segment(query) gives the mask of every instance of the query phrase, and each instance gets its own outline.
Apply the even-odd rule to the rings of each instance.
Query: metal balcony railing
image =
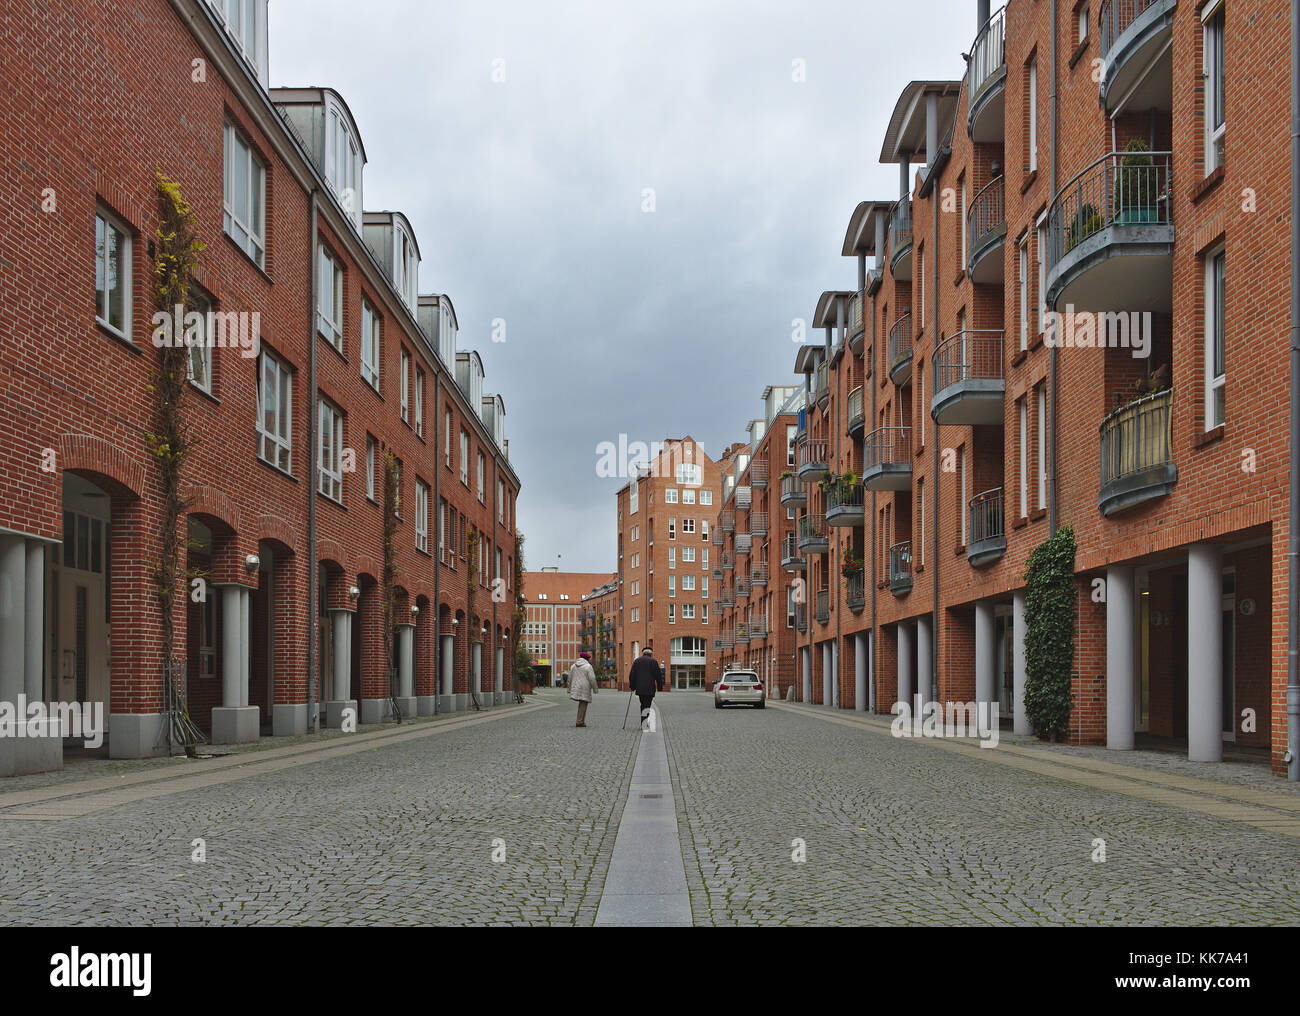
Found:
[[[752,503],[752,494],[750,486],[745,485],[736,487],[735,496],[735,501],[736,509],[741,511],[749,509]]]
[[[860,570],[857,574],[848,576],[846,580],[846,598],[850,609],[859,608],[865,604],[865,573]]]
[[[890,587],[895,590],[910,586],[912,582],[912,564],[910,540],[891,546],[889,553],[889,568],[888,579]]]
[[[765,512],[752,512],[750,518],[750,528],[751,534],[755,537],[764,537],[768,535],[768,514]]]
[[[750,630],[747,622],[738,622],[735,631],[735,642],[740,643],[748,643],[750,640]]]
[[[806,501],[806,491],[803,483],[797,476],[781,477],[781,500],[782,504],[793,503],[802,503]]]
[[[1100,45],[1099,53],[1103,61],[1107,59],[1117,40],[1155,0],[1103,0],[1099,11]]]
[[[863,393],[861,385],[851,390],[848,396],[847,428],[850,434],[856,429],[864,426],[865,421],[863,405]]]
[[[969,542],[971,546],[1005,536],[1003,506],[1003,488],[999,487],[977,495],[969,501]]]
[[[968,268],[975,255],[981,252],[993,238],[1000,234],[1005,234],[1004,177],[1000,175],[992,180],[979,191],[970,203],[967,226]]]
[[[826,623],[829,618],[829,590],[824,588],[816,591],[815,598],[815,614],[816,618],[819,623]]]
[[[893,465],[910,465],[912,456],[910,439],[911,427],[887,427],[878,429],[870,433],[864,441],[864,473],[868,470]]]
[[[724,571],[730,571],[734,570],[734,556],[725,552],[719,555],[719,567]]]
[[[797,604],[795,611],[796,628],[800,632],[806,632],[808,627],[807,616],[807,604]]]
[[[751,615],[749,622],[749,629],[751,638],[765,638],[768,634],[767,618],[765,614]]]
[[[805,562],[798,546],[796,536],[792,533],[782,541],[782,563],[785,568],[793,571],[802,570]]]
[[[1172,154],[1167,151],[1156,152],[1136,150],[1108,153],[1086,168],[1062,188],[1050,206],[1048,221],[1048,247],[1049,267],[1054,266],[1067,254],[1081,243],[1106,228],[1117,225],[1170,225],[1172,221]]]
[[[755,461],[751,463],[749,472],[750,478],[750,485],[756,489],[764,489],[768,486],[769,470],[767,461]]]
[[[750,576],[752,586],[766,586],[769,579],[769,567],[767,562],[752,565]]]
[[[850,338],[855,337],[864,331],[863,296],[862,292],[856,292],[849,301],[848,325]]]
[[[819,401],[829,398],[830,391],[829,380],[829,361],[823,361],[818,366],[816,370],[813,393],[815,398]]]
[[[980,30],[970,50],[970,59],[967,70],[967,86],[968,104],[973,104],[985,85],[991,81],[1003,67],[1005,60],[1005,6],[993,14]]]
[[[1100,482],[1103,487],[1113,481],[1172,464],[1171,427],[1173,390],[1169,389],[1143,397],[1110,413],[1100,425]]]
[[[735,630],[723,631],[720,635],[715,637],[715,644],[720,648],[731,648],[735,646],[736,637]]]
[[[800,470],[825,471],[829,451],[828,442],[824,439],[810,439],[798,448],[798,462]]]
[[[899,317],[890,330],[888,342],[889,369],[891,373],[900,365],[912,357],[912,316],[909,312]]]
[[[724,532],[730,532],[734,531],[735,525],[735,511],[728,509],[720,512],[718,522],[718,528]]]
[[[854,509],[864,509],[864,489],[860,484],[856,484],[849,490],[842,489],[838,484],[825,491],[825,503],[827,515],[837,512]]]
[[[889,248],[891,261],[898,256],[903,249],[910,246],[912,242],[912,223],[910,199],[897,201],[891,208],[889,227]]]
[[[735,595],[734,590],[729,587],[724,586],[719,588],[716,602],[721,607],[730,607],[734,606],[735,600]]]
[[[735,594],[737,598],[748,598],[750,593],[750,584],[748,579],[737,576],[735,582]]]
[[[735,551],[738,556],[750,553],[752,540],[750,533],[735,533]]]
[[[801,549],[816,544],[825,544],[828,538],[825,516],[820,514],[806,514],[800,517],[798,524],[798,544]]]
[[[970,380],[1003,380],[1003,346],[1004,334],[1002,330],[981,330],[967,329],[948,338],[937,348],[933,356],[933,392],[936,396],[951,385]]]
[[[714,546],[723,546],[725,537],[724,533],[720,526],[718,526],[713,529],[711,536],[711,541]]]

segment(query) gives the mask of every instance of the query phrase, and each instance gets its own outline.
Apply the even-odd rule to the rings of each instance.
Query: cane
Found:
[[[626,720],[630,712],[631,701],[635,695],[634,691],[630,693],[627,707],[625,710],[625,717],[621,729],[625,730]]]

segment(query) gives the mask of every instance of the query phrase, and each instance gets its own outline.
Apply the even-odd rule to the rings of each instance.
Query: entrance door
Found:
[[[104,717],[109,713],[110,682],[104,579],[102,575],[65,567],[59,570],[58,614],[56,620],[58,662],[56,696],[60,702],[101,703]]]
[[[1013,620],[1010,608],[998,605],[995,610],[996,677],[1000,706],[1000,711],[1003,716],[1012,716],[1014,712],[1014,651]]]

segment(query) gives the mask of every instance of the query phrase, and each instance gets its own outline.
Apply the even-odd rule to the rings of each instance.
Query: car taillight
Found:
[[[725,691],[729,690],[729,686],[725,684],[721,684],[719,687],[719,691]]]

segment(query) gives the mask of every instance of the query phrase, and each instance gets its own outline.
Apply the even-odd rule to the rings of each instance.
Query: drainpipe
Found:
[[[442,454],[442,442],[447,439],[439,434],[443,419],[441,394],[442,388],[442,375],[440,366],[435,361],[433,377],[435,391],[433,433],[435,445],[433,499],[438,508],[440,522],[438,538],[444,541],[448,520],[442,509],[440,494],[440,479],[444,464],[438,461]],[[441,621],[440,580],[443,549],[440,541],[437,562],[434,566],[434,601],[432,606],[434,615],[434,626],[432,659],[434,683],[433,708],[435,716],[438,712],[442,681],[441,666]],[[441,318],[439,318],[439,335],[441,331]],[[441,300],[438,311],[441,316]]]
[[[931,629],[931,701],[938,702],[937,676],[939,661],[938,649],[940,613],[939,604],[939,578],[940,544],[938,526],[932,521],[931,529],[933,549],[931,562],[933,607]],[[939,216],[936,209],[933,217],[932,281],[932,345],[931,366],[933,363],[933,350],[937,350],[939,311],[940,272],[939,267]],[[938,520],[938,487],[937,478],[940,474],[939,427],[935,420],[932,474],[932,520]],[[936,198],[940,195],[937,179],[930,193]],[[964,504],[959,504],[959,512],[965,512],[968,507]],[[921,413],[928,413],[928,407],[921,405]],[[972,449],[972,469],[974,458]]]
[[[1300,503],[1300,353],[1300,264],[1296,253],[1300,243],[1300,0],[1291,0],[1291,316],[1289,459],[1290,474],[1288,516],[1288,674],[1287,697],[1288,729],[1288,780],[1300,781],[1300,669],[1297,658],[1299,629],[1296,605],[1300,599],[1300,572],[1297,564],[1300,542],[1296,524]]]
[[[310,399],[307,417],[307,448],[313,451],[308,457],[310,461],[310,479],[307,492],[308,502],[308,562],[309,566],[307,682],[308,727],[312,733],[319,733],[319,711],[317,702],[318,602],[318,566],[316,496],[317,486],[315,444],[317,369],[316,309],[317,303],[318,190],[313,186],[309,198],[310,217],[309,348]]]
[[[939,147],[938,131],[939,127],[938,106],[939,94],[932,91],[926,97],[927,174],[927,180],[938,159]]]
[[[878,575],[877,546],[878,541],[877,524],[877,493],[872,490],[870,503],[871,511],[871,570],[868,578],[871,600],[871,634],[868,679],[868,704],[874,704],[876,692],[874,685],[876,672],[875,663],[878,642],[877,619],[877,579]],[[884,261],[884,216],[878,208],[875,213],[875,234],[876,268],[882,268]],[[871,319],[871,364],[873,369],[878,362],[877,337],[877,292],[872,294]],[[868,378],[864,371],[864,381],[871,389],[871,415],[869,420],[874,430],[877,410],[876,397],[878,383],[874,375]],[[870,434],[864,426],[864,434]],[[865,450],[864,446],[864,470],[865,466]]]
[[[1057,343],[1053,342],[1049,352],[1049,461],[1048,465],[1049,533],[1055,535],[1058,523],[1057,482],[1057,451],[1058,353]],[[1058,184],[1058,76],[1057,69],[1058,55],[1058,11],[1056,3],[1052,3],[1050,23],[1051,38],[1050,53],[1050,70],[1051,76],[1049,122],[1050,166],[1050,193],[1053,201],[1056,197]]]
[[[833,576],[835,580],[836,606],[836,637],[832,658],[834,672],[833,705],[838,709],[841,698],[840,688],[841,676],[840,660],[841,646],[841,612],[840,608],[842,551],[839,533],[836,533],[835,556],[833,567]],[[836,299],[837,309],[836,315],[839,338],[845,345],[844,359],[840,362],[843,367],[853,354],[847,347],[845,298],[841,297]],[[835,461],[839,467],[841,427],[841,410],[843,406],[838,390],[833,400],[836,410],[831,421],[835,436]]]

